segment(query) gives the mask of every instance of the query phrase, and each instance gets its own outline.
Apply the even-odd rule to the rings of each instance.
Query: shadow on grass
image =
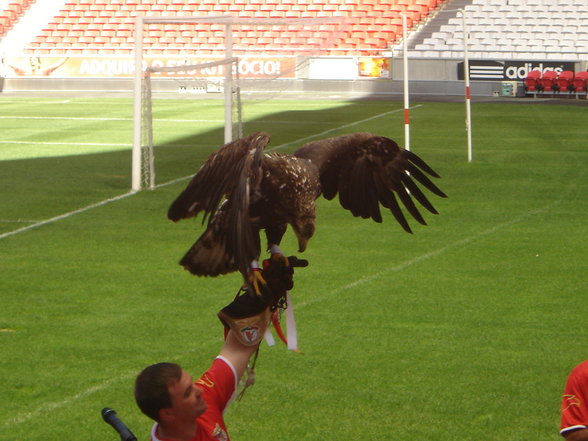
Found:
[[[0,225],[0,232],[10,231],[22,227],[9,221],[47,219],[130,191],[131,181],[131,153],[127,150],[99,153],[0,161],[0,184],[3,190],[0,199],[0,218],[6,221]],[[324,107],[311,106],[311,110],[290,110],[273,112],[247,121],[244,128],[245,135],[260,130],[268,131],[273,138],[269,148],[289,144],[278,151],[289,153],[317,134],[327,133],[322,138],[359,130],[352,123],[377,115],[390,105],[383,103],[369,103],[362,101],[334,105],[326,101]],[[224,137],[224,128],[203,132],[195,130],[195,134],[172,139],[156,146],[156,185],[180,178],[192,176],[207,157],[222,145]],[[108,143],[108,134],[96,133],[88,137]]]

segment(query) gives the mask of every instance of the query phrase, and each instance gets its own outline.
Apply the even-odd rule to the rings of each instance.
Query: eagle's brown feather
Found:
[[[382,222],[380,206],[389,209],[397,221],[408,232],[412,232],[398,200],[420,224],[426,224],[413,199],[433,214],[437,212],[417,185],[417,182],[439,197],[446,196],[425,174],[439,177],[424,161],[412,152],[402,149],[392,139],[367,133],[357,133],[307,143],[292,155],[278,154],[262,154],[271,137],[267,133],[259,132],[226,145],[211,155],[185,189],[172,204],[167,215],[173,221],[197,216],[201,211],[208,220],[207,229],[179,262],[194,275],[213,276],[239,270],[245,275],[251,261],[258,258],[261,252],[259,232],[265,230],[269,248],[272,244],[279,245],[288,225],[292,227],[298,239],[300,253],[304,250],[315,229],[315,200],[321,195],[332,200],[338,193],[341,206],[356,216]]]

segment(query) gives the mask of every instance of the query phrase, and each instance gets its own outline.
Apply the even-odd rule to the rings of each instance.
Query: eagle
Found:
[[[321,195],[330,201],[338,194],[340,205],[354,216],[382,223],[381,207],[387,209],[407,233],[412,231],[401,206],[420,224],[427,225],[415,202],[434,214],[438,213],[416,183],[440,197],[447,197],[428,177],[440,178],[438,174],[416,154],[400,147],[393,139],[369,133],[353,133],[306,143],[292,154],[264,152],[272,137],[266,132],[257,132],[227,144],[211,154],[178,197],[172,202],[167,214],[170,220],[176,222],[203,214],[202,221],[206,229],[181,259],[180,264],[192,274],[200,276],[218,276],[239,270],[246,279],[253,261],[257,261],[261,253],[261,230],[265,232],[268,251],[273,245],[279,246],[289,224],[297,239],[299,253],[304,252],[315,231],[315,202]]]

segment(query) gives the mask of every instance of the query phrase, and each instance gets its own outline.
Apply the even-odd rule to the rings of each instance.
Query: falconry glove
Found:
[[[259,287],[261,295],[257,294],[255,288],[250,284],[246,284],[239,292],[234,300],[228,305],[218,312],[218,316],[227,331],[232,330],[243,345],[252,346],[259,344],[264,335],[273,312],[280,308],[285,308],[287,292],[293,288],[293,275],[295,267],[304,267],[308,265],[308,261],[292,256],[287,258],[277,253],[263,262],[262,276],[265,283],[261,283]]]

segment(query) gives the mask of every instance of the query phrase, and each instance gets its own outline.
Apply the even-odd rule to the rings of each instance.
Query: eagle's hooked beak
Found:
[[[309,239],[313,236],[315,230],[314,219],[306,218],[308,219],[299,219],[296,223],[292,225],[294,232],[298,240],[298,252],[303,252],[306,250]]]
[[[304,252],[306,249],[308,241],[308,239],[297,235],[298,241],[298,252]]]

